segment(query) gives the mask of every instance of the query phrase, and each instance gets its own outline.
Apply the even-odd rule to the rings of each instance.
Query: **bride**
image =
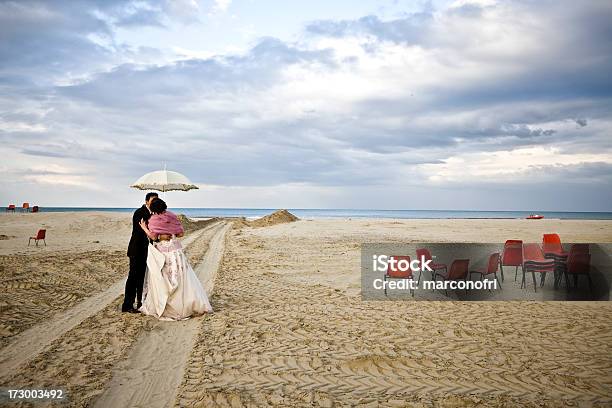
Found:
[[[184,230],[177,216],[173,213],[167,210],[167,205],[162,199],[156,198],[150,205],[151,217],[146,224],[142,219],[139,225],[154,243],[148,246],[147,267],[143,292],[143,302],[139,311],[144,314],[154,316],[162,320],[183,320],[196,315],[212,312],[212,308],[202,285],[188,261],[183,251],[181,243],[175,238],[183,236]]]

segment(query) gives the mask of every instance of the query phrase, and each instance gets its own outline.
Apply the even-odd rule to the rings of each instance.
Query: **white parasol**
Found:
[[[190,181],[187,177],[180,173],[166,170],[165,169],[148,173],[141,177],[133,184],[130,187],[142,190],[154,190],[163,192],[170,191],[186,191],[199,188]]]

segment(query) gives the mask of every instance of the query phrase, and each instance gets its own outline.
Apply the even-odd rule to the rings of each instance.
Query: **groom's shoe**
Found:
[[[138,310],[133,308],[133,306],[127,306],[123,305],[121,310],[123,314],[124,313],[140,313]]]

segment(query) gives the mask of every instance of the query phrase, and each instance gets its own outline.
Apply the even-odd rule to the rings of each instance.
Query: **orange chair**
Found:
[[[445,280],[462,280],[467,281],[469,268],[469,259],[459,259],[453,261],[447,273],[442,273],[434,272],[434,282],[438,276]],[[448,295],[448,292],[445,288],[445,294]],[[467,293],[467,286],[466,291]]]
[[[573,244],[570,250],[567,262],[567,271],[566,280],[568,275],[574,276],[574,287],[577,288],[578,284],[578,275],[586,275],[588,280],[590,290],[592,291],[592,280],[590,274],[590,265],[591,257],[589,248],[589,244]],[[567,285],[569,290],[569,279]]]
[[[413,279],[412,271],[408,266],[408,269],[404,271],[399,269],[397,262],[402,261],[406,261],[407,265],[410,265],[410,256],[390,256],[389,259],[393,259],[397,261],[393,266],[390,262],[387,265],[387,270],[384,276],[384,281],[391,279],[402,279],[409,280]],[[387,288],[385,283],[384,289],[385,297],[387,294]],[[414,296],[414,292],[411,288],[411,295]]]
[[[490,255],[487,267],[486,269],[477,269],[470,271],[469,275],[471,281],[471,276],[473,273],[480,274],[481,280],[487,275],[493,274],[495,279],[498,283],[501,289],[501,284],[497,276],[497,271],[499,267],[500,263],[500,253],[494,253]]]
[[[30,207],[28,202],[24,202],[22,205],[22,212],[28,212],[30,211]]]
[[[525,277],[526,273],[531,272],[534,284],[534,289],[537,293],[537,287],[535,273],[541,273],[541,281],[540,286],[543,287],[545,281],[546,273],[554,273],[555,269],[555,264],[553,259],[547,258],[545,257],[543,252],[539,245],[535,243],[523,244],[523,276],[521,286],[521,288],[526,287],[526,281]]]
[[[522,249],[523,245],[523,240],[507,240],[504,245],[504,248],[501,256],[500,263],[500,270],[502,278],[502,281],[504,281],[504,275],[503,266],[515,266],[515,280],[516,282],[518,271],[518,267],[523,265]]]
[[[417,259],[420,263],[422,259],[426,260],[432,260],[432,256],[429,250],[425,248],[416,249],[416,253]],[[436,263],[432,262],[428,265],[432,270],[432,275],[435,275],[436,271],[440,270],[444,270],[445,273],[447,273],[447,265],[442,263]],[[422,272],[422,267],[419,275],[419,282]]]
[[[14,214],[15,210],[15,204],[11,204],[6,208],[6,212],[13,212]]]
[[[39,231],[38,229],[37,235],[29,238],[28,246],[30,246],[31,240],[35,240],[36,246],[38,246],[38,241],[41,240],[43,241],[45,246],[46,246],[46,240],[45,242],[46,233],[46,229],[40,229]]]

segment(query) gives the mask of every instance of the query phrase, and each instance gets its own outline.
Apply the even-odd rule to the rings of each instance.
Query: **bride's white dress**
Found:
[[[183,320],[196,315],[212,312],[212,308],[204,289],[184,253],[180,242],[174,238],[168,241],[162,241],[148,246],[147,267],[143,292],[143,302],[140,311],[144,314],[154,316],[162,320]]]

